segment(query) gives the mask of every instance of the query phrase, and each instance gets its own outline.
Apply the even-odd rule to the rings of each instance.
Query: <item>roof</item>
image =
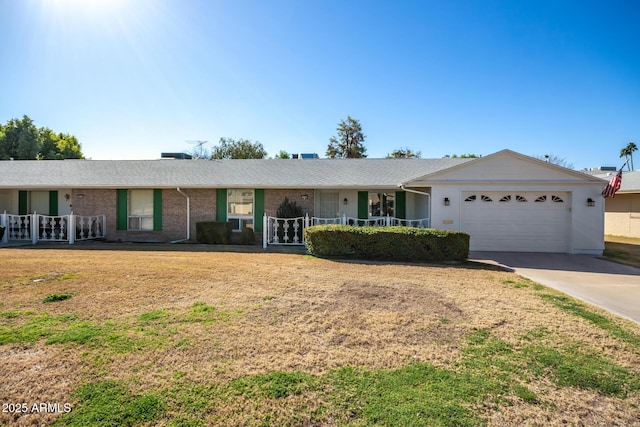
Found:
[[[394,187],[413,179],[477,159],[457,158],[425,159],[366,159],[315,159],[295,160],[291,159],[215,160],[54,160],[0,161],[0,188],[37,189],[76,188],[206,188],[375,188]]]
[[[507,149],[499,151],[477,159],[473,162],[461,163],[446,169],[437,170],[411,180],[407,185],[424,185],[472,183],[482,182],[496,184],[524,184],[529,185],[533,183],[544,184],[591,185],[606,185],[605,181],[596,176],[587,174],[521,154]]]
[[[636,193],[640,192],[640,171],[636,171],[626,172],[623,171],[622,177],[622,181],[620,189],[617,193]],[[595,174],[593,175],[607,180],[610,180],[617,172],[608,172]]]

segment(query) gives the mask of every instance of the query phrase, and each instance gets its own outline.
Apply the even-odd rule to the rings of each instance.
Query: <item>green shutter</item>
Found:
[[[369,214],[368,203],[369,203],[368,192],[366,191],[359,191],[358,194],[358,218],[361,219],[368,219]]]
[[[395,217],[403,219],[406,219],[406,192],[402,191],[397,191],[395,195]]]
[[[162,189],[153,189],[153,231],[162,231]]]
[[[259,232],[263,232],[263,226],[264,204],[264,189],[254,189],[254,231]]]
[[[217,189],[216,194],[216,215],[217,221],[223,222],[227,220],[227,189]]]
[[[117,189],[117,230],[128,230],[128,189]]]
[[[19,205],[18,214],[20,215],[24,215],[28,214],[28,192],[26,191],[19,191]]]
[[[49,191],[49,215],[53,216],[57,216],[58,214],[58,191],[52,190],[54,191]]]

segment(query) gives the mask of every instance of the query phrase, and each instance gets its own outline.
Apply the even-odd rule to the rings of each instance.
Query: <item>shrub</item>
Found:
[[[281,203],[276,212],[276,217],[281,218],[295,218],[304,216],[302,207],[298,206],[296,202],[290,202],[286,196],[282,203]]]
[[[331,225],[313,226],[305,229],[305,243],[310,253],[317,256],[332,257],[349,257],[363,259],[372,259],[406,261],[432,261],[463,260],[468,257],[469,247],[469,235],[463,232],[432,229],[422,229],[407,227],[359,227],[344,225]]]
[[[199,243],[214,244],[230,244],[232,229],[232,224],[229,222],[203,221],[205,222],[196,222],[196,239]]]
[[[74,294],[70,294],[66,293],[64,294],[52,294],[46,297],[41,301],[44,303],[49,303],[54,302],[61,301],[72,298]]]
[[[256,243],[255,234],[253,229],[248,227],[244,227],[241,232],[240,240],[240,244],[243,245],[253,245]]]

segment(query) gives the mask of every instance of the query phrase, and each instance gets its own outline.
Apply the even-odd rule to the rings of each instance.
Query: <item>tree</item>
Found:
[[[453,158],[479,158],[483,156],[475,154],[474,154],[468,153],[470,154],[462,154],[460,155],[454,154],[449,157]]]
[[[627,164],[629,172],[630,171],[635,170],[633,163],[633,152],[637,151],[637,147],[635,143],[634,142],[630,142],[621,150],[620,154],[620,158],[625,157],[628,162]]]
[[[421,153],[420,151],[414,152],[410,149],[408,148],[400,148],[393,151],[389,154],[387,154],[386,158],[421,158]]]
[[[551,155],[547,154],[545,155],[541,155],[533,156],[536,158],[545,162],[558,165],[569,169],[573,169],[574,165],[573,164],[568,162],[565,158],[557,156],[558,155]]]
[[[36,159],[43,160],[66,159],[70,158],[77,159],[84,158],[81,149],[81,145],[75,136],[63,133],[56,133],[47,127],[38,129],[30,118],[24,114],[22,119],[10,119],[5,126],[1,126],[0,137],[0,159],[7,160],[12,158],[18,160],[32,160]]]
[[[361,126],[358,120],[352,118],[347,115],[347,119],[341,121],[336,129],[338,133],[337,137],[335,136],[331,137],[326,153],[327,156],[331,158],[362,158],[366,157],[366,149],[363,144],[366,137],[362,132]]]
[[[211,158],[214,159],[262,159],[266,157],[267,153],[261,143],[243,139],[235,140],[231,138],[222,137],[218,146],[213,148]]]
[[[290,159],[291,157],[291,156],[287,151],[281,150],[275,156],[274,158],[277,159]]]

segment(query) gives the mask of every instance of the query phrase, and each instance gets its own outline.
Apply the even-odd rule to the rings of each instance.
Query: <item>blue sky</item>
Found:
[[[271,156],[280,151],[324,153],[338,122],[349,114],[361,122],[366,138],[369,157],[383,157],[397,147],[408,147],[428,157],[467,153],[487,155],[505,147],[528,155],[552,154],[565,158],[577,168],[605,165],[620,166],[619,152],[630,140],[640,144],[640,3],[636,1],[478,1],[221,0],[0,0],[0,123],[27,114],[39,125],[78,136],[86,156],[96,159],[157,159],[161,152],[190,150],[190,140],[208,140],[210,148],[223,136],[261,141]]]

